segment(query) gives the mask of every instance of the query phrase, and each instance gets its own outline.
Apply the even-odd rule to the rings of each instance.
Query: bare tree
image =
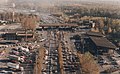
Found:
[[[82,70],[84,74],[99,74],[99,68],[92,55],[93,54],[91,54],[88,52],[86,52],[86,53],[82,55],[82,57],[79,55],[81,67],[82,67]],[[78,52],[78,54],[79,54],[79,53]]]

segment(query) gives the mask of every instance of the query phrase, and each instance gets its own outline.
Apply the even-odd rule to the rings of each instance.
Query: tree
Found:
[[[37,21],[35,16],[33,15],[28,15],[21,17],[21,23],[23,28],[27,30],[33,30],[31,31],[35,30],[36,26],[37,22],[36,24]]]
[[[100,28],[103,28],[105,25],[103,20],[101,20],[103,19],[99,20],[100,26],[99,24]]]
[[[80,60],[81,68],[82,66],[82,71],[86,74],[99,74],[99,67],[93,57],[91,53],[87,52],[86,53],[82,55],[82,57],[79,56]]]
[[[63,58],[61,51],[62,53],[62,47],[60,43],[59,42],[58,52],[59,58],[60,70],[61,74],[64,74],[63,67],[63,59],[62,56]]]
[[[30,18],[28,19],[29,23],[28,25],[30,30],[35,30],[36,26],[37,22],[36,24],[37,20],[36,17],[33,15],[28,17]]]

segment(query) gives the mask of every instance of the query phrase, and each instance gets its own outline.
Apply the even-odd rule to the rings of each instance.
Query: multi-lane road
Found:
[[[45,50],[48,51],[48,54],[45,55],[45,59],[44,64],[45,64],[45,68],[43,68],[43,73],[50,74],[60,74],[59,71],[60,69],[59,68],[58,55],[58,48],[57,50],[58,45],[57,40],[56,40],[53,32],[48,33],[50,34],[50,36],[48,40],[49,40],[49,44],[48,42],[49,45],[47,49]],[[49,36],[49,35],[48,34],[48,36]]]
[[[59,23],[59,21],[57,20],[58,19],[53,16],[50,16],[50,14],[40,14],[41,20],[43,20],[44,23],[50,24],[53,23],[51,24],[55,23]]]

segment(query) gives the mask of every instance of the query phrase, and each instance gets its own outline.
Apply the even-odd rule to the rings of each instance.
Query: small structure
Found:
[[[83,21],[78,22],[79,26],[83,26],[88,28],[92,28],[93,26],[93,21],[87,20],[83,20],[85,21],[81,20]],[[95,27],[95,24],[94,25]]]

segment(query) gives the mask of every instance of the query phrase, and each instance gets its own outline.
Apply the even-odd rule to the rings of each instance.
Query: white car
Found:
[[[12,71],[8,71],[2,70],[0,73],[1,74],[16,74]]]

